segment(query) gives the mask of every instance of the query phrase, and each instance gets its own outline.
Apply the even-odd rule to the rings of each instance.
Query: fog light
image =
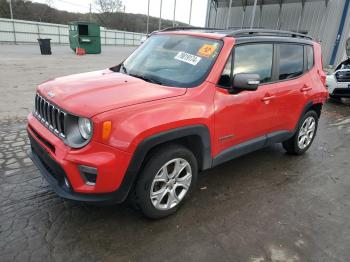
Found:
[[[96,184],[97,176],[97,168],[81,165],[78,166],[81,176],[87,185],[93,186]]]

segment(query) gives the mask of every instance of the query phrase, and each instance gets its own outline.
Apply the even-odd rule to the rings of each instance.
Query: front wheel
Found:
[[[170,144],[156,150],[152,153],[141,173],[137,182],[135,189],[137,204],[145,215],[150,218],[161,218],[175,213],[184,201],[189,195],[196,183],[198,170],[197,161],[192,152],[185,147],[175,144]]]
[[[296,132],[293,137],[286,141],[282,143],[283,147],[288,153],[293,154],[299,155],[304,153],[308,150],[312,143],[315,137],[317,131],[318,123],[318,114],[314,111],[308,111],[304,116],[301,121]]]

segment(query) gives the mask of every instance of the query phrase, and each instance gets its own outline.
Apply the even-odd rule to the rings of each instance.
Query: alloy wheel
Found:
[[[306,118],[301,127],[299,132],[298,139],[298,147],[301,149],[303,149],[310,145],[315,134],[316,126],[316,121],[314,117],[310,116]]]
[[[184,159],[180,158],[176,158],[169,161],[161,167],[155,176],[151,186],[150,193],[150,198],[153,205],[156,209],[163,210],[168,210],[178,205],[182,201],[189,189],[191,184],[192,178],[192,172],[191,167],[188,161]]]

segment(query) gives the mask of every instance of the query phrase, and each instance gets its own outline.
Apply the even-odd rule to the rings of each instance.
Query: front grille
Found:
[[[63,111],[42,97],[40,95],[36,94],[35,101],[35,111],[34,113],[37,119],[41,121],[43,124],[47,126],[49,130],[59,137],[64,138],[66,137],[65,122],[66,124],[65,118],[66,120],[67,113]]]
[[[336,73],[335,76],[338,82],[350,82],[350,71],[340,71]]]

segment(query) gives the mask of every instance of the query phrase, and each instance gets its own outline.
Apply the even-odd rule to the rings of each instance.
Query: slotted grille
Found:
[[[67,113],[58,108],[54,105],[49,102],[42,97],[40,95],[36,94],[35,101],[35,112],[34,112],[37,119],[41,121],[48,129],[56,135],[62,138],[66,138],[65,127],[65,119],[67,115]]]
[[[350,82],[350,71],[339,71],[341,72],[337,72],[335,75],[338,82]]]

